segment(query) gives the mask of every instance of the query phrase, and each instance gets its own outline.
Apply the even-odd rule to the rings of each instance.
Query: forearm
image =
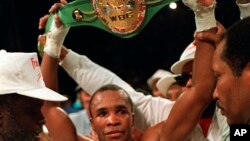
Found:
[[[55,91],[58,91],[58,73],[57,75],[58,67],[58,60],[57,58],[53,58],[48,55],[45,53],[44,53],[41,65],[41,69],[44,81],[46,86],[51,89]]]
[[[164,99],[154,98],[151,96],[146,96],[140,92],[136,92],[129,84],[124,81],[118,76],[112,72],[101,66],[93,62],[84,55],[80,55],[71,51],[69,51],[65,58],[61,63],[61,65],[72,78],[87,92],[91,95],[99,88],[104,85],[109,84],[115,84],[121,87],[128,92],[135,106],[137,112],[135,118],[135,126],[143,131],[149,127],[156,124],[161,121],[165,119],[173,105],[171,101]],[[153,109],[161,109],[160,113],[159,111]]]
[[[161,141],[171,140],[172,141],[182,141],[188,137],[193,130],[197,124],[202,113],[206,107],[212,99],[212,96],[215,84],[215,80],[213,76],[212,69],[212,57],[215,49],[212,44],[204,42],[198,41],[194,63],[193,74],[193,84],[192,88],[187,90],[183,96],[178,99],[176,103],[173,107],[167,120],[162,129]]]
[[[91,95],[99,88],[104,85],[109,84],[114,84],[118,85],[128,92],[133,91],[135,91],[132,87],[116,75],[110,71],[106,69],[91,61],[90,59],[83,55],[80,55],[72,51],[69,51],[65,58],[61,63],[61,65],[64,69],[81,87],[87,92]]]
[[[189,90],[189,92],[187,92],[180,97],[176,102],[173,107],[166,121],[163,125],[160,136],[160,141],[183,141],[189,137],[189,135],[197,124],[198,121],[201,114],[200,114],[203,108],[201,106],[195,107],[195,111],[198,113],[194,113],[194,106],[196,106],[195,101],[192,97],[193,93],[194,93],[193,90]],[[196,114],[196,116],[193,115]]]
[[[44,115],[46,122],[46,126],[48,129],[49,133],[54,141],[77,141],[77,135],[76,130],[72,122],[66,113],[59,107],[58,107],[52,103],[47,101],[43,107],[42,111]]]
[[[55,102],[52,102],[46,101],[42,109],[42,112],[45,118],[46,122],[46,126],[48,129],[50,134],[53,139],[53,141],[59,141],[68,140],[75,141],[76,139],[75,140],[76,135],[74,127],[66,113],[59,107],[59,103]],[[58,77],[57,73],[58,65],[58,60],[57,58],[53,58],[44,53],[42,61],[41,68],[42,73],[45,84],[47,87],[53,90],[58,91]],[[64,132],[63,134],[61,129],[64,129],[63,132],[65,131],[65,135]]]
[[[196,94],[199,101],[197,102],[205,103],[209,103],[212,99],[213,92],[216,84],[215,79],[212,68],[212,62],[215,49],[215,45],[212,44],[208,42],[200,40],[197,40],[197,46],[194,63],[193,66],[193,73],[195,74],[193,78],[193,83],[195,90],[195,96]],[[210,32],[215,33],[216,31],[216,29],[215,28],[208,31],[204,31],[206,32]]]

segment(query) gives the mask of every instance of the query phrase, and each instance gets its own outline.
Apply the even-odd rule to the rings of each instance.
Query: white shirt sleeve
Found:
[[[157,97],[153,97],[150,95],[146,96],[140,92],[136,92],[131,86],[116,75],[112,72],[104,68],[93,62],[84,55],[80,55],[70,50],[69,51],[64,60],[60,64],[71,77],[87,92],[91,95],[99,88],[104,85],[109,84],[115,84],[127,91],[131,98],[134,104],[135,110],[135,126],[142,131],[144,131],[148,128],[166,119],[174,103],[169,100]]]

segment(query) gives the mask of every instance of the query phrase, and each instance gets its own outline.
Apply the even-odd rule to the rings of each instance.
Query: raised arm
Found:
[[[162,129],[160,140],[163,141],[182,141],[188,138],[189,135],[193,130],[199,121],[201,115],[205,109],[212,99],[212,95],[214,90],[215,81],[211,67],[212,65],[212,57],[215,49],[214,46],[206,42],[197,41],[197,48],[194,61],[193,78],[193,84],[192,88],[186,90],[185,94],[181,98],[177,100],[171,111],[169,116]]]
[[[214,45],[208,42],[205,42],[200,40],[196,40],[197,44],[197,47],[194,61],[193,70],[193,86],[189,89],[186,90],[184,95],[178,99],[172,109],[168,118],[162,127],[162,131],[160,135],[160,141],[182,141],[188,138],[190,134],[193,130],[199,121],[200,117],[204,110],[211,101],[213,93],[215,86],[215,79],[213,75],[212,66],[212,57],[214,53],[215,49]],[[196,26],[198,31],[209,32],[215,32],[215,28],[213,30],[215,18],[209,22],[204,22],[208,19],[205,19],[207,15],[210,19],[214,16],[213,10],[214,6],[204,7],[199,4],[197,6],[196,1],[190,0],[186,0],[184,3],[193,9],[195,13]],[[205,4],[213,3],[214,2],[204,1]],[[197,10],[197,7],[202,9]]]
[[[44,81],[46,86],[56,91],[58,91],[58,73],[57,75],[58,68],[59,56],[61,53],[61,49],[62,43],[69,29],[59,30],[56,29],[62,26],[59,20],[58,21],[58,16],[55,16],[53,28],[51,29],[52,31],[47,33],[47,35],[45,47],[42,61],[41,66],[41,70],[43,75]],[[42,111],[46,121],[46,126],[48,129],[49,133],[54,141],[74,141],[81,140],[81,138],[78,138],[75,127],[65,111],[64,111],[60,107],[59,103],[49,102],[45,102],[44,107],[43,105]],[[40,19],[39,26],[39,28],[43,28],[45,25],[47,21],[48,16],[45,16]],[[50,12],[52,12],[57,8],[59,8],[64,4],[60,3],[55,3],[50,10]],[[63,35],[65,36],[61,36],[61,41],[58,42],[55,38],[55,37],[59,35]]]
[[[145,96],[143,93],[137,92],[127,83],[115,74],[109,70],[91,61],[88,57],[84,55],[80,55],[70,49],[65,57],[63,61],[62,59],[61,65],[66,71],[84,90],[90,94],[92,94],[100,87],[106,84],[115,84],[121,87],[127,91],[133,101],[135,108],[136,113],[135,114],[135,127],[141,130],[141,131],[145,131],[147,128],[152,126],[164,120],[169,113],[170,109],[172,108],[173,102],[166,99],[159,98],[155,98],[151,96]],[[158,109],[160,110],[153,110]]]
[[[61,50],[60,61],[61,65],[65,70],[85,91],[91,95],[99,88],[104,85],[109,84],[115,84],[121,87],[128,92],[130,96],[134,103],[136,112],[135,117],[135,127],[139,130],[144,131],[148,128],[158,123],[166,118],[166,115],[168,115],[173,104],[173,102],[165,99],[158,98],[154,98],[150,96],[145,96],[143,93],[137,92],[127,83],[115,74],[109,70],[97,64],[90,60],[87,56],[78,54],[69,49],[64,48],[66,50]],[[45,49],[45,53],[50,56],[53,57],[48,50],[46,53],[46,46]],[[60,27],[59,30],[63,30]],[[53,44],[53,40],[48,40],[52,41]],[[159,109],[161,110],[154,110]],[[48,74],[51,75],[53,74]]]

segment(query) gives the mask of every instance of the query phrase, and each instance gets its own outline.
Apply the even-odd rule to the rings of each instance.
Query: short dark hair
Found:
[[[128,101],[131,106],[131,109],[132,113],[134,109],[133,107],[133,103],[129,95],[124,89],[117,85],[113,84],[108,84],[106,85],[105,85],[101,87],[97,90],[96,90],[92,96],[91,97],[89,104],[89,113],[91,118],[92,116],[92,114],[91,109],[93,100],[95,97],[97,93],[102,92],[109,90],[116,91],[120,91],[120,90],[124,92],[126,94],[127,98]]]
[[[225,33],[224,40],[225,38],[225,46],[223,51],[221,55],[222,60],[223,60],[228,64],[232,71],[235,76],[240,76],[243,70],[250,61],[250,17],[248,17],[244,19],[240,21],[239,21],[234,24],[229,28],[227,30]]]

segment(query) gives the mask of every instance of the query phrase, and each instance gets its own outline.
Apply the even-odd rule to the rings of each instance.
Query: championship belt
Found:
[[[91,0],[93,1],[87,0],[76,0],[69,3],[62,7],[58,10],[58,14],[62,22],[66,27],[82,26],[92,26],[106,31],[117,36],[124,38],[130,38],[138,34],[147,24],[152,18],[159,10],[167,5],[172,2],[177,0]],[[47,23],[45,32],[48,32],[50,28],[52,22],[53,16],[51,15]]]

